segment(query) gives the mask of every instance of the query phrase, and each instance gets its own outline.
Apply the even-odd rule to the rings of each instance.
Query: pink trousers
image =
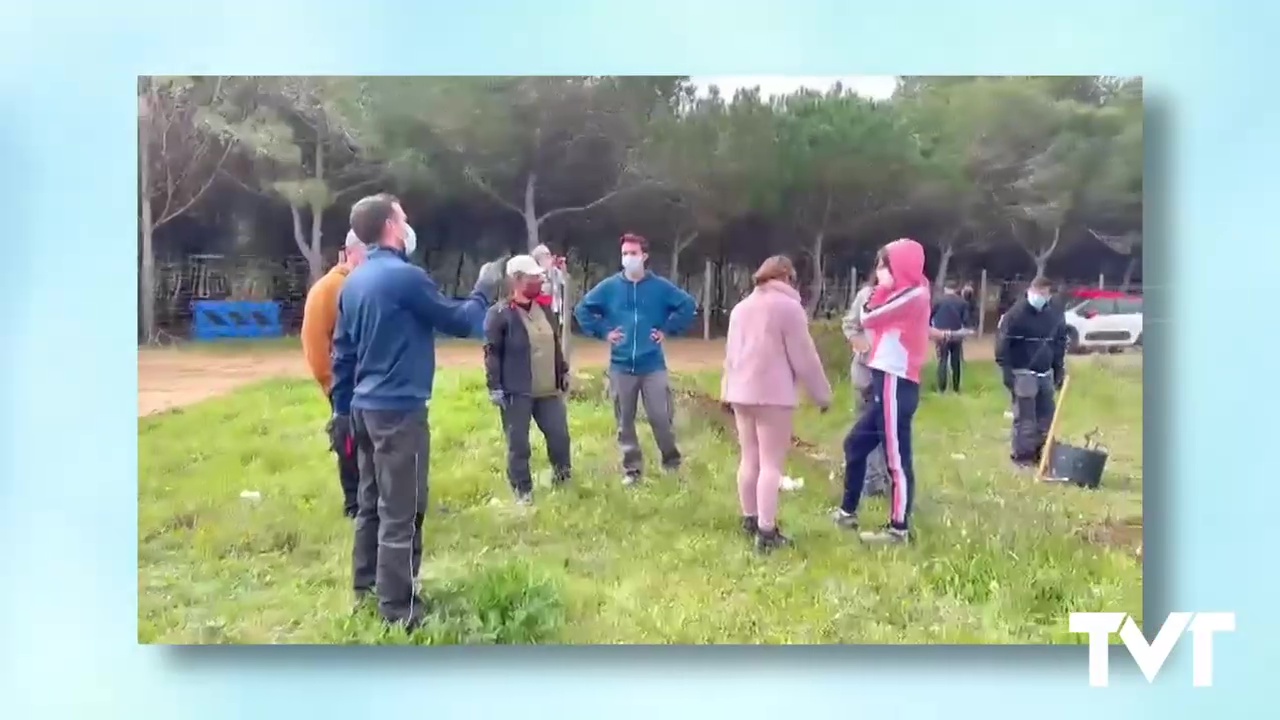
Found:
[[[759,527],[765,531],[776,528],[779,491],[784,464],[791,444],[794,407],[736,404],[733,408],[736,421],[740,458],[737,480],[742,515],[756,517]]]

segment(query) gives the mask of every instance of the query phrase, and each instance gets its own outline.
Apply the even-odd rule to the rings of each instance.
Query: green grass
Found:
[[[831,527],[822,512],[836,498],[835,461],[851,412],[803,410],[796,432],[813,446],[793,453],[789,473],[806,479],[804,489],[783,496],[781,519],[798,546],[760,558],[739,534],[735,487],[736,446],[715,415],[715,403],[683,393],[677,423],[687,462],[683,482],[658,476],[637,489],[619,487],[612,420],[597,373],[582,379],[571,405],[576,482],[565,490],[550,490],[541,440],[535,440],[535,468],[542,468],[535,510],[521,513],[509,500],[497,417],[486,403],[479,371],[440,372],[432,407],[433,458],[422,585],[437,607],[428,626],[412,636],[385,630],[372,614],[351,614],[350,523],[342,518],[334,466],[321,431],[328,407],[309,381],[265,383],[189,408],[139,420],[139,639],[145,643],[1016,643],[1081,642],[1065,630],[1068,611],[1123,610],[1141,618],[1141,563],[1132,546],[1097,528],[1120,521],[1141,523],[1141,365],[1108,361],[1075,363],[1062,436],[1075,437],[1099,424],[1112,454],[1102,491],[1037,485],[1007,468],[1006,396],[991,365],[970,364],[964,397],[925,395],[916,422],[918,499],[912,547],[871,549]],[[678,377],[683,388],[717,388],[716,376]],[[869,521],[885,515],[884,504],[873,499],[863,511]],[[848,384],[840,380],[836,409],[850,406]],[[241,490],[258,490],[260,503],[240,499]],[[646,431],[647,461],[656,458]]]

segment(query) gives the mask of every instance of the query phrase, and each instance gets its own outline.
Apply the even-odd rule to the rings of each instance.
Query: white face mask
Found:
[[[403,226],[405,230],[405,234],[403,239],[405,256],[411,256],[416,248],[416,234],[412,226],[406,222]]]
[[[892,274],[888,268],[881,267],[877,269],[877,283],[882,286],[887,287],[891,287],[894,281]]]
[[[623,255],[621,264],[625,272],[630,275],[635,275],[642,271],[644,266],[642,257],[637,255]]]

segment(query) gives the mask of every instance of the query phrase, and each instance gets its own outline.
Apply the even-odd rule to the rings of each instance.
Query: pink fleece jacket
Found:
[[[913,239],[899,239],[888,244],[885,249],[888,267],[893,277],[891,286],[876,286],[861,316],[861,324],[871,339],[871,348],[866,361],[868,367],[919,383],[921,369],[929,350],[929,322],[931,303],[928,281],[924,274],[925,253],[923,247]]]
[[[798,386],[802,386],[815,404],[825,407],[831,403],[832,391],[808,328],[808,319],[796,290],[781,281],[770,281],[759,286],[731,310],[720,398],[726,403],[795,407],[799,401]]]

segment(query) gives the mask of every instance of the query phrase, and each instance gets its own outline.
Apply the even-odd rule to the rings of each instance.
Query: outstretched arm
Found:
[[[483,325],[485,314],[491,302],[482,294],[476,291],[463,300],[444,297],[428,274],[419,268],[412,268],[412,273],[406,273],[405,300],[406,305],[413,315],[423,322],[444,333],[459,338],[474,337],[475,331]]]

